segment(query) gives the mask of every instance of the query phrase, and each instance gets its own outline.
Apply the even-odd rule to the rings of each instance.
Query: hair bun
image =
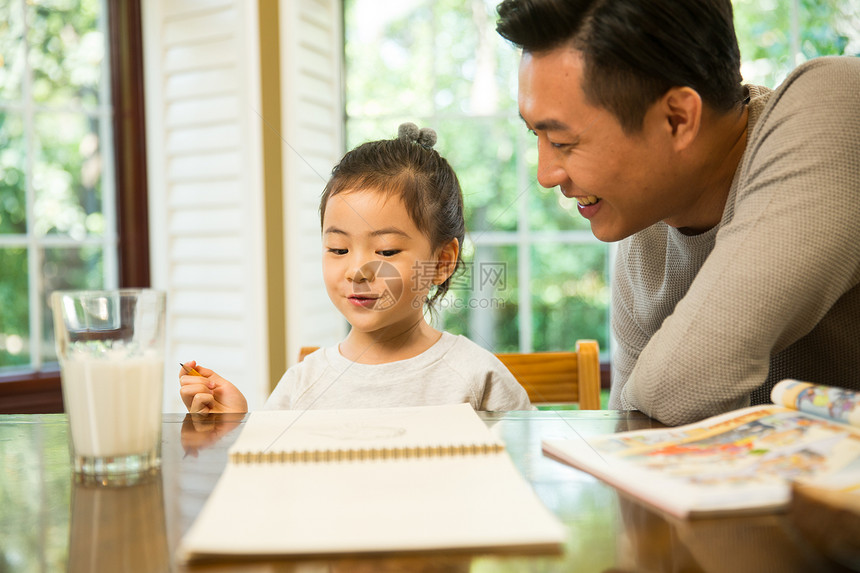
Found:
[[[398,129],[398,139],[405,142],[412,143],[416,143],[427,149],[432,149],[437,140],[437,136],[435,130],[428,128],[423,128],[419,129],[417,125],[411,122],[407,122],[400,125]]]

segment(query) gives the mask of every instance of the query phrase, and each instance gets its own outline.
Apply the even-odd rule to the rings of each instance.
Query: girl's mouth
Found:
[[[368,308],[372,308],[376,304],[377,298],[368,296],[358,295],[353,295],[348,297],[349,302],[354,305],[359,307]]]

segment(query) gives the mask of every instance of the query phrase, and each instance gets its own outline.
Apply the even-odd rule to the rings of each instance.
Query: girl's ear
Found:
[[[433,284],[437,285],[441,284],[451,276],[456,268],[460,246],[457,238],[454,238],[440,249],[436,264],[436,272],[433,280]]]

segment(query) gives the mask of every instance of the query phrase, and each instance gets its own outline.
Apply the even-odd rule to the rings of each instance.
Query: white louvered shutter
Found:
[[[343,153],[342,57],[341,0],[282,0],[280,4],[282,119],[285,231],[287,310],[287,355],[289,364],[295,363],[300,346],[327,346],[337,343],[345,335],[347,325],[344,318],[335,310],[326,293],[321,271],[321,234],[318,208],[321,193],[333,167]]]
[[[252,409],[259,406],[268,394],[270,376],[268,372],[265,262],[264,236],[257,3],[240,0],[148,0],[142,3],[145,50],[147,149],[153,286],[168,292],[168,346],[165,370],[165,411],[185,412],[178,391],[178,362],[194,359],[231,380],[244,392]]]

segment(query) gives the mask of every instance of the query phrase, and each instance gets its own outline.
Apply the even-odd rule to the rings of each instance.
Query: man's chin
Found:
[[[614,231],[606,229],[598,225],[592,223],[591,228],[593,235],[600,241],[606,243],[611,243],[619,241],[631,235],[633,233],[624,234]]]

